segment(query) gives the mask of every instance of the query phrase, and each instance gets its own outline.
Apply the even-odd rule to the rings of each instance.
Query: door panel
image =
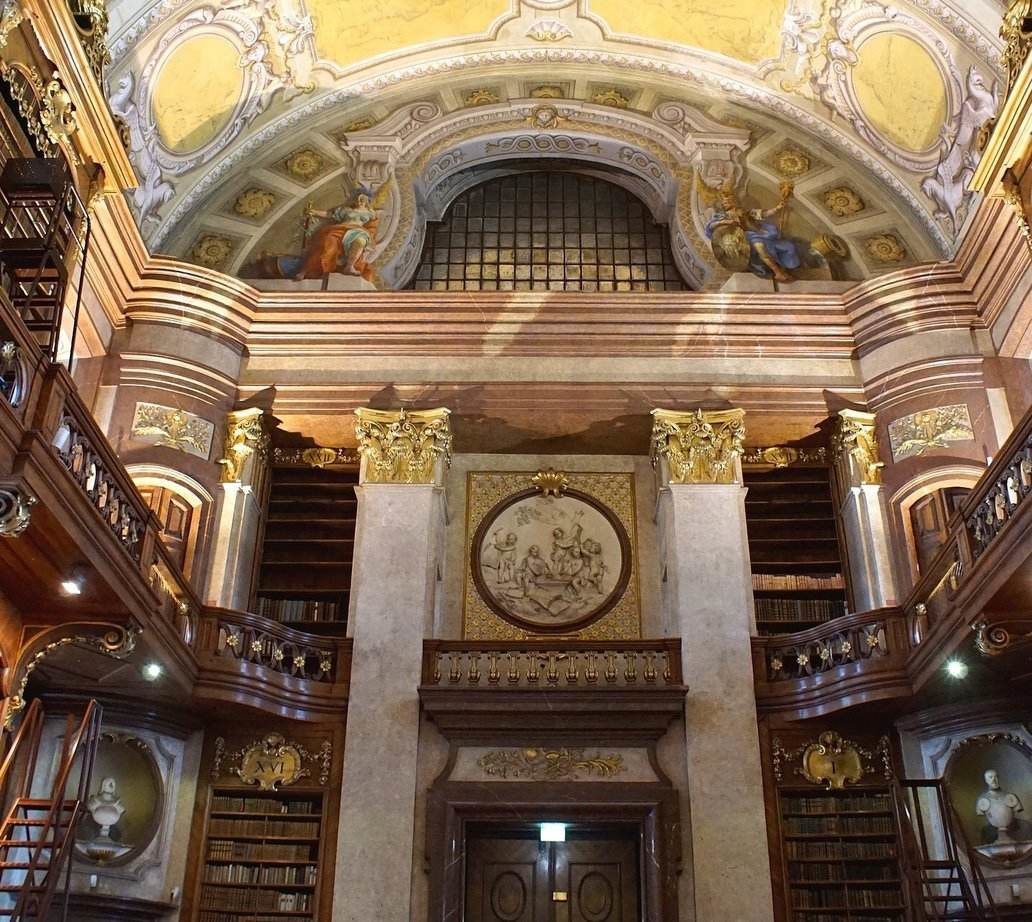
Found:
[[[532,839],[508,839],[479,838],[470,840],[467,874],[466,922],[548,922],[550,912],[548,882],[549,858],[546,845]]]
[[[464,922],[638,922],[640,915],[638,844],[635,838],[579,838],[562,843],[542,843],[532,838],[509,838],[500,830],[498,835],[470,838],[467,843],[467,883]]]
[[[554,890],[567,893],[568,922],[636,922],[639,918],[638,867],[636,842],[629,839],[573,841],[556,845]]]
[[[172,491],[161,487],[147,486],[139,486],[139,491],[162,525],[162,539],[172,558],[186,573],[189,569],[188,551],[194,520],[194,509],[185,499]]]

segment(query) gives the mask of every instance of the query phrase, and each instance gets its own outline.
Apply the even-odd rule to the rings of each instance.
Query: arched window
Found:
[[[490,179],[460,194],[449,207],[441,224],[428,226],[424,254],[410,287],[419,290],[584,291],[659,291],[682,290],[688,288],[674,264],[666,228],[656,223],[645,204],[625,188],[601,178],[555,170],[522,172]]]

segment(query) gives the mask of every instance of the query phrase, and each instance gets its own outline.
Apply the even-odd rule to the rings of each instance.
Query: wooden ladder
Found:
[[[32,783],[36,777],[44,720],[43,708],[34,700],[28,708],[0,767],[0,789],[8,792],[10,803],[0,827],[0,919],[21,922],[43,922],[48,916],[58,882],[64,872],[64,904],[61,918],[67,919],[71,856],[76,830],[89,790],[101,723],[101,709],[96,701],[89,702],[81,718],[68,715],[53,781],[48,796],[33,796]],[[69,797],[70,782],[76,791]]]
[[[999,922],[999,916],[975,853],[967,840],[941,779],[919,780],[901,779],[896,791],[907,862],[907,876],[911,886],[912,901],[917,922]]]

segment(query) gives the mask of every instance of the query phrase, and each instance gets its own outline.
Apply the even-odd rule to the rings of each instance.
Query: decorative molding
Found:
[[[9,36],[24,20],[24,15],[17,0],[5,0],[0,8],[0,50],[7,46]]]
[[[796,463],[807,464],[824,464],[827,459],[827,449],[822,446],[812,451],[788,446],[774,446],[770,447],[758,447],[742,455],[742,462],[750,464],[769,464],[777,468],[784,468]]]
[[[553,468],[539,471],[530,481],[546,496],[560,496],[569,486],[569,479],[566,474]]]
[[[261,790],[270,791],[291,785],[312,775],[305,763],[315,764],[319,770],[318,783],[324,787],[329,781],[332,765],[332,743],[328,740],[323,741],[316,753],[312,753],[302,745],[288,740],[279,733],[272,732],[232,753],[227,752],[225,739],[220,736],[215,741],[210,777],[214,783],[222,777],[224,767],[228,764],[228,774],[235,776],[246,784],[255,785]]]
[[[587,755],[585,748],[561,749],[531,748],[490,751],[477,760],[477,764],[486,775],[507,780],[511,779],[537,781],[579,781],[582,775],[602,777],[611,777],[626,770],[621,754],[604,755],[597,750],[594,755]]]
[[[17,537],[24,533],[30,525],[31,519],[31,508],[37,501],[35,497],[29,494],[20,487],[15,485],[0,485],[0,537],[12,538]]]
[[[363,459],[362,482],[367,483],[390,483],[429,484],[435,482],[437,462],[440,458],[445,465],[449,465],[452,438],[448,420],[451,411],[446,408],[410,411],[403,408],[397,411],[386,411],[363,407],[355,410],[355,429],[359,444],[358,450]]]
[[[556,43],[573,37],[573,32],[566,24],[556,17],[542,17],[533,22],[526,32],[526,36],[537,42],[548,43]]]
[[[825,731],[814,741],[805,744],[790,752],[784,749],[779,738],[772,740],[772,755],[774,778],[779,782],[785,781],[785,769],[798,760],[799,765],[794,768],[792,773],[816,785],[823,784],[829,789],[844,789],[847,784],[856,784],[867,774],[881,773],[885,780],[892,780],[891,747],[887,736],[880,737],[873,750],[865,749],[855,742],[843,738],[835,731]]]
[[[330,465],[353,465],[360,463],[360,456],[356,450],[342,447],[312,447],[289,450],[274,446],[273,453],[273,463],[285,465],[305,465],[317,468],[324,468]]]
[[[1004,70],[1006,83],[1005,87],[1004,98],[1008,97],[1016,82],[1025,62],[1032,51],[1032,0],[1010,0],[1008,8],[1004,15],[999,35],[1004,40],[1004,49],[1001,55],[1000,63]]]
[[[672,410],[654,409],[650,455],[654,467],[664,460],[668,466],[670,484],[730,484],[738,481],[738,461],[742,453],[745,431],[743,410],[679,412]]]
[[[881,484],[884,464],[880,459],[875,427],[875,414],[846,409],[839,412],[831,438],[832,456],[836,463],[844,468],[845,482],[850,485],[868,485]]]
[[[137,402],[135,408],[130,434],[133,438],[187,453],[205,460],[209,459],[214,433],[214,422],[180,409],[151,403]]]
[[[892,421],[888,426],[888,433],[893,462],[898,462],[907,458],[919,456],[931,449],[948,447],[951,442],[974,440],[974,434],[967,404],[957,404],[921,410]]]

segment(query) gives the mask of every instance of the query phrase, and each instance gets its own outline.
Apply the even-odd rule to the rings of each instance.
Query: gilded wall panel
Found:
[[[582,628],[570,631],[570,635],[585,639],[604,640],[636,639],[641,637],[641,620],[634,482],[632,473],[569,472],[564,476],[569,490],[585,495],[608,511],[627,535],[629,546],[629,577],[624,591],[605,613]],[[473,640],[511,640],[530,639],[541,635],[518,627],[498,614],[480,592],[473,576],[473,541],[489,514],[509,498],[535,488],[535,471],[497,472],[474,471],[468,474],[464,565],[465,571],[463,601],[463,638]],[[544,558],[549,559],[554,549],[545,548],[541,551]],[[514,565],[518,569],[521,555],[517,550]],[[548,636],[556,636],[553,628]],[[561,626],[561,614],[556,623]]]

